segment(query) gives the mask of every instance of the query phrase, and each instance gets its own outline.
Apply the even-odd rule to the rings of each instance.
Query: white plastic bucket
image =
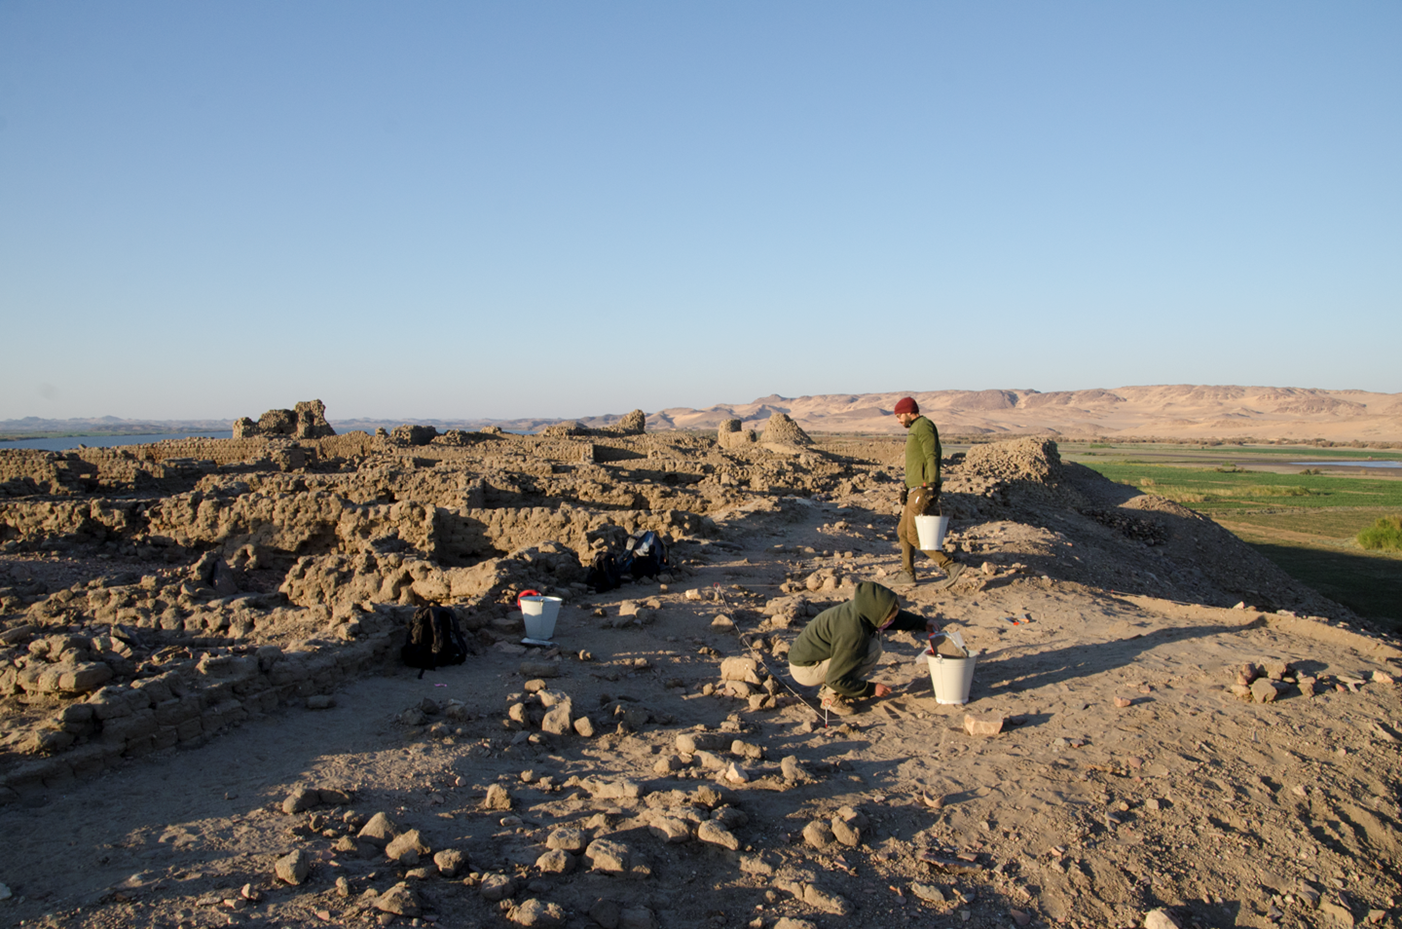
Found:
[[[964,657],[941,654],[932,649],[926,655],[937,704],[959,705],[968,703],[978,653],[968,650],[957,630],[949,632],[948,639],[958,648],[950,650],[964,651]]]
[[[553,634],[562,600],[561,598],[537,595],[526,595],[519,598],[519,602],[528,638],[544,641],[548,641]]]
[[[942,550],[943,543],[949,524],[949,517],[940,515],[922,515],[914,517],[919,543],[919,547],[922,551],[937,550]]]

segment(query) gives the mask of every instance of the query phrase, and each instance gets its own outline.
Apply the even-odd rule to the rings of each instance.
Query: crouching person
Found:
[[[934,621],[900,609],[897,595],[888,588],[873,582],[858,583],[850,601],[820,612],[804,629],[792,645],[788,655],[790,676],[800,685],[821,686],[819,694],[822,710],[843,716],[854,714],[853,700],[884,697],[891,693],[890,687],[867,679],[875,670],[882,653],[881,633],[887,630],[924,631],[929,635],[938,629]]]

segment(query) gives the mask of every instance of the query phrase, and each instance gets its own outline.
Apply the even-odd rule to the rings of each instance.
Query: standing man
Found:
[[[919,543],[915,522],[915,516],[924,515],[936,505],[941,491],[940,464],[941,448],[937,430],[931,421],[920,414],[916,401],[910,397],[904,397],[895,404],[894,415],[908,432],[905,454],[905,487],[902,493],[903,508],[898,527],[898,534],[902,555],[902,572],[891,581],[894,586],[910,586],[916,583],[913,555]],[[952,587],[964,569],[964,565],[956,561],[941,550],[922,550],[947,576],[942,586],[946,588]]]

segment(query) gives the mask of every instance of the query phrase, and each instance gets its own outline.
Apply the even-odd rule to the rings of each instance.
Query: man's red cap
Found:
[[[915,400],[910,397],[904,397],[895,403],[894,414],[915,413],[919,414],[919,408]]]

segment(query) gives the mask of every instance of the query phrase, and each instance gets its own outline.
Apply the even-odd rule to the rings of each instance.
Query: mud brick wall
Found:
[[[278,646],[264,646],[244,654],[213,655],[185,662],[157,676],[140,678],[128,685],[107,685],[79,702],[70,703],[57,710],[34,735],[46,745],[47,755],[9,767],[0,777],[0,804],[35,798],[74,781],[99,775],[107,766],[180,745],[197,744],[253,716],[266,714],[314,695],[331,693],[339,683],[373,670],[392,653],[400,637],[393,631],[380,631],[354,643],[313,651],[284,653]]]

